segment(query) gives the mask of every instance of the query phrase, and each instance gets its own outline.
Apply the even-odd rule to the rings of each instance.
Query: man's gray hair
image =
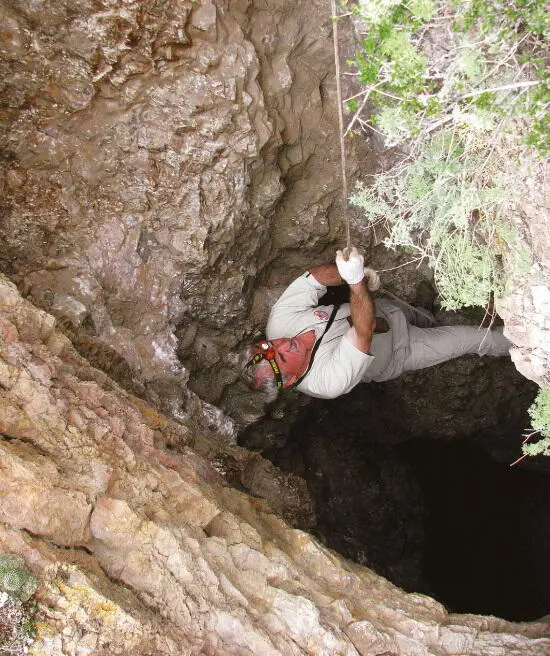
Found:
[[[257,351],[251,345],[238,354],[232,353],[231,362],[239,370],[240,378],[225,388],[220,403],[221,409],[234,420],[239,432],[243,430],[248,426],[260,420],[265,416],[267,406],[277,399],[278,391],[275,378],[268,362],[264,361],[256,365],[250,362]],[[265,365],[269,368],[271,375],[267,375],[263,380],[264,385],[259,389],[252,388],[258,382],[256,378],[257,368]]]
[[[279,389],[277,386],[277,381],[273,373],[271,366],[267,360],[263,359],[260,363],[254,364],[251,360],[258,351],[253,346],[249,346],[239,354],[239,365],[241,369],[241,378],[247,385],[251,389],[264,394],[265,401],[269,403],[273,402],[277,397]],[[269,375],[264,376],[260,387],[256,387],[258,384],[259,378],[258,374],[263,371]]]

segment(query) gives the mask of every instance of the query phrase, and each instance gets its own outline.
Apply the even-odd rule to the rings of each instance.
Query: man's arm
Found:
[[[325,264],[309,268],[309,273],[321,284],[325,286],[336,286],[344,284],[344,281],[340,275],[337,266],[334,264]]]
[[[364,257],[358,253],[356,248],[352,247],[351,249],[346,249],[343,253],[337,250],[336,263],[337,272],[340,278],[346,281],[350,289],[350,300],[352,327],[345,336],[356,348],[368,355],[376,326],[375,306],[364,278]]]
[[[339,273],[337,266],[334,264],[324,264],[309,269],[309,273],[321,284],[325,286],[336,286],[344,284],[345,282]],[[375,270],[368,267],[364,267],[364,273],[367,284],[368,291],[376,291],[380,286],[380,280],[378,274]]]
[[[350,291],[350,302],[352,326],[346,336],[353,345],[365,354],[369,354],[373,336],[376,328],[376,322],[374,302],[364,279],[358,283],[349,285]]]

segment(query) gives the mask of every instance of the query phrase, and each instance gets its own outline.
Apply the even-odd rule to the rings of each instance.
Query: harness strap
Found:
[[[298,380],[289,387],[295,387],[301,383],[303,379],[307,376],[312,366],[314,359],[316,353],[320,345],[323,338],[327,333],[335,318],[338,310],[341,304],[336,302],[333,307],[333,310],[326,324],[322,335],[316,342],[312,350],[311,355],[308,366],[306,370]]]

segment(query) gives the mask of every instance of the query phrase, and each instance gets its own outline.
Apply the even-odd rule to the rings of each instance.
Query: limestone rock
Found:
[[[11,500],[0,520],[0,551],[23,556],[27,568],[39,579],[37,638],[29,653],[62,656],[73,654],[194,654],[368,654],[385,652],[401,656],[444,655],[547,656],[550,652],[548,619],[522,625],[488,617],[449,615],[441,604],[421,595],[407,594],[367,569],[341,559],[304,532],[290,528],[262,502],[230,487],[210,464],[189,446],[204,444],[191,427],[169,420],[122,390],[76,354],[66,339],[55,331],[52,318],[22,299],[13,285],[0,278],[0,405],[1,461],[0,497]],[[47,504],[37,498],[36,479],[41,479]],[[15,499],[19,499],[22,515],[15,513]],[[30,511],[39,508],[42,520]]]
[[[549,363],[550,359],[550,250],[550,197],[548,189],[548,163],[542,161],[521,161],[513,171],[515,202],[511,211],[514,222],[514,233],[505,248],[504,262],[508,277],[505,297],[497,308],[505,323],[505,334],[512,342],[511,357],[519,372],[542,387],[548,387],[550,383]]]
[[[126,0],[90,3],[85,0],[1,1],[3,18],[0,51],[3,101],[0,113],[3,180],[0,267],[36,305],[23,300],[13,285],[0,278],[0,551],[19,554],[41,583],[36,594],[39,617],[35,656],[230,654],[344,654],[542,656],[550,655],[549,618],[523,625],[486,617],[451,615],[433,599],[404,592],[368,570],[345,561],[293,526],[309,527],[315,510],[302,480],[282,473],[259,457],[236,446],[236,427],[214,404],[237,375],[229,352],[263,324],[274,291],[316,258],[326,260],[341,232],[331,24],[326,1]],[[520,284],[523,291],[504,316],[530,377],[546,376],[545,324],[528,319],[547,306],[546,253],[536,251],[531,276]],[[356,143],[349,154],[350,177],[357,168]]]

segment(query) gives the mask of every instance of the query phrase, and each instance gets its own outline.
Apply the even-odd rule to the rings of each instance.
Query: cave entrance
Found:
[[[550,524],[547,519],[550,502],[550,478],[547,473],[517,469],[496,461],[480,447],[468,443],[454,442],[439,443],[435,441],[417,439],[401,444],[399,451],[411,465],[421,488],[425,515],[425,535],[422,566],[424,576],[435,596],[454,611],[496,615],[510,620],[525,621],[540,617],[550,610]]]
[[[467,357],[385,383],[361,385],[346,396],[332,401],[313,400],[297,409],[292,405],[292,393],[271,417],[268,431],[258,426],[243,436],[243,445],[258,447],[276,466],[305,478],[316,506],[316,523],[311,532],[330,548],[370,568],[407,591],[425,593],[441,601],[451,612],[491,614],[515,621],[535,620],[550,611],[550,523],[547,510],[550,504],[550,465],[544,457],[509,468],[520,452],[521,434],[530,423],[526,412],[536,393],[536,386],[519,375],[509,360]],[[270,437],[263,450],[260,435]],[[286,421],[272,419],[286,415]]]

